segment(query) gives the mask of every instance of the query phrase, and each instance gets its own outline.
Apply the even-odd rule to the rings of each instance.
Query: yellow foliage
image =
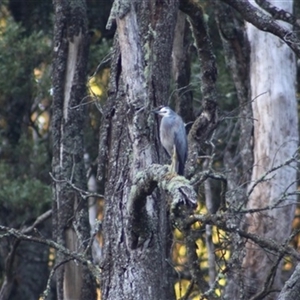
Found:
[[[292,270],[294,266],[290,257],[286,256],[284,261],[283,268],[284,271],[290,271]]]
[[[197,248],[196,253],[197,251],[197,255],[200,256],[202,253],[203,255],[204,244],[202,240],[200,239],[199,238],[196,242]]]
[[[186,246],[185,245],[181,245],[178,252],[179,256],[186,256],[187,252]]]
[[[53,267],[55,259],[56,254],[55,249],[50,247],[49,250],[48,265],[49,267]]]
[[[184,237],[183,233],[179,230],[176,228],[174,231],[174,236],[176,240],[182,240]]]
[[[90,92],[91,95],[96,96],[102,96],[103,92],[102,90],[97,83],[95,77],[93,77],[89,80],[88,84]]]
[[[180,299],[183,295],[185,295],[186,292],[188,287],[189,287],[190,281],[188,280],[183,279],[183,280],[178,281],[175,285],[175,291],[176,299]]]
[[[40,68],[35,68],[34,71],[34,76],[36,80],[42,79],[41,78],[43,74],[44,70]]]

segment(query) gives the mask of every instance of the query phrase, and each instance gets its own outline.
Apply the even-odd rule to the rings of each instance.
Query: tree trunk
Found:
[[[90,236],[87,202],[74,187],[86,190],[86,184],[83,155],[84,151],[83,129],[84,117],[84,108],[80,105],[85,94],[86,71],[88,51],[88,41],[86,7],[84,1],[54,0],[55,12],[54,51],[53,76],[53,118],[52,122],[53,144],[53,160],[52,164],[53,186],[53,231],[55,240],[72,251],[85,252]],[[56,263],[59,267],[57,271],[57,289],[58,299],[96,299],[95,280],[85,266],[79,265],[75,262],[68,260],[61,254],[57,252]]]
[[[121,5],[113,7],[109,24],[116,18],[117,24],[117,30],[112,65],[109,97],[105,110],[100,138],[98,178],[104,178],[102,171],[106,169],[107,183],[105,187],[105,215],[103,223],[104,239],[103,256],[102,299],[174,299],[172,269],[169,262],[171,241],[172,236],[168,216],[166,199],[157,192],[150,196],[141,198],[140,211],[136,218],[128,213],[131,187],[139,171],[143,171],[154,162],[158,160],[160,146],[154,132],[157,127],[154,116],[149,112],[153,107],[168,102],[172,45],[178,7],[177,1],[162,2],[152,1],[134,1],[130,4],[125,1],[120,1]],[[103,161],[107,162],[106,168],[103,168]]]
[[[183,119],[185,123],[189,122],[194,121],[193,104],[193,95],[190,81],[191,73],[191,67],[190,50],[192,42],[192,36],[190,27],[185,13],[179,11],[178,13],[176,26],[175,31],[172,55],[172,71],[174,79],[175,85],[174,96],[176,111]]]
[[[246,224],[250,232],[273,239],[281,244],[285,242],[290,233],[295,208],[296,196],[284,196],[284,194],[296,190],[296,172],[295,165],[286,165],[264,177],[265,173],[282,164],[289,158],[293,156],[297,150],[298,140],[297,105],[295,94],[295,81],[296,67],[294,54],[283,42],[273,35],[261,31],[247,23],[247,32],[250,43],[251,51],[250,73],[253,116],[254,120],[254,166],[249,190],[250,196],[247,208],[256,209],[268,207],[272,209],[247,216]],[[246,255],[243,262],[244,274],[244,280],[246,291],[245,299],[263,290],[266,291],[270,288],[275,289],[281,289],[279,254],[264,251],[258,246],[248,242],[246,246]],[[269,1],[287,11],[292,12],[293,1]],[[269,295],[270,299],[275,299],[277,295],[273,293]],[[272,269],[279,263],[277,272]]]
[[[253,120],[251,104],[251,100],[249,96],[250,78],[249,70],[250,58],[249,44],[246,36],[243,22],[239,21],[233,9],[219,0],[214,1],[215,15],[218,26],[219,33],[222,41],[226,63],[230,70],[237,95],[239,105],[238,132],[238,138],[231,138],[231,142],[227,143],[224,158],[224,165],[226,170],[231,170],[227,175],[228,192],[227,199],[229,205],[237,209],[244,203],[247,198],[247,187],[250,181],[253,164],[252,142]],[[230,299],[233,295],[237,295],[242,288],[243,271],[241,267],[244,251],[244,243],[241,237],[235,231],[229,235],[232,242],[231,249],[230,268],[228,268],[226,289],[224,295],[226,299]],[[243,219],[238,213],[231,221],[235,226],[240,227]]]
[[[294,272],[291,277],[287,280],[284,286],[279,295],[278,300],[295,300],[299,299],[300,289],[300,264],[298,263]]]

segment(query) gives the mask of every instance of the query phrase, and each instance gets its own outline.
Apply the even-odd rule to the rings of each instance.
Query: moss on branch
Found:
[[[191,210],[197,206],[197,195],[187,179],[183,177],[169,172],[168,166],[164,166],[156,164],[152,164],[151,166],[136,175],[131,189],[127,205],[127,209],[129,217],[128,227],[127,225],[130,246],[134,249],[142,245],[146,240],[151,238],[152,224],[150,214],[151,216],[151,212],[147,211],[146,205],[147,203],[147,197],[152,195],[152,194],[157,187],[166,193],[169,197],[170,212],[172,216],[172,219],[180,218],[186,211],[191,212]]]

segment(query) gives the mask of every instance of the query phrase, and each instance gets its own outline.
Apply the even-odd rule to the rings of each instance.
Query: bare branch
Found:
[[[299,28],[300,30],[300,23],[295,16],[294,16],[290,13],[273,5],[269,2],[266,0],[255,0],[256,3],[262,8],[272,15],[273,18],[277,20],[281,20],[289,23],[297,28]]]
[[[232,218],[233,214],[227,213],[218,213],[214,215],[206,214],[195,214],[189,218],[186,222],[186,226],[190,226],[196,222],[200,222],[204,224],[210,224],[218,226],[221,229],[227,232],[234,232],[238,234],[242,237],[250,240],[257,244],[261,247],[279,255],[283,254],[288,255],[294,258],[300,262],[300,254],[292,247],[286,244],[280,245],[275,241],[271,239],[259,236],[255,234],[244,231],[235,225],[230,224],[229,221]]]
[[[52,210],[49,210],[47,211],[38,217],[32,225],[22,230],[22,233],[27,234],[34,230],[36,227],[51,217],[52,213]]]
[[[26,235],[24,234],[20,231],[15,229],[0,225],[0,231],[3,231],[4,233],[0,235],[0,239],[4,237],[9,237],[9,236],[17,238],[18,240],[22,240],[47,245],[55,249],[65,255],[72,258],[74,260],[78,261],[87,267],[91,272],[95,278],[100,278],[100,270],[98,266],[93,265],[93,263],[89,260],[83,254],[75,252],[69,250],[63,246],[57,243],[52,240]]]
[[[273,284],[277,269],[281,260],[282,260],[284,255],[285,254],[281,253],[273,265],[264,283],[262,290],[250,298],[250,300],[258,300],[263,299],[268,295],[273,292],[275,291],[273,290],[271,290],[272,284]]]
[[[152,164],[151,166],[136,175],[130,192],[130,196],[126,206],[130,217],[128,224],[129,236],[131,240],[129,243],[133,249],[139,247],[150,237],[151,233],[149,218],[146,207],[147,196],[151,195],[156,187],[158,187],[168,195],[170,199],[169,201],[171,216],[175,223],[179,215],[185,212],[185,208],[190,210],[197,206],[197,195],[187,179],[183,177],[169,172],[168,167],[155,164]]]
[[[41,300],[46,300],[49,294],[51,287],[51,282],[55,273],[56,270],[62,265],[72,260],[73,258],[72,259],[71,257],[65,260],[64,260],[53,267],[50,273],[47,281],[46,288],[43,293],[41,297]]]
[[[96,193],[86,191],[77,187],[77,186],[72,183],[72,180],[68,180],[64,179],[65,180],[59,180],[55,178],[51,172],[49,174],[53,181],[60,183],[66,183],[70,186],[75,190],[78,191],[83,199],[86,199],[91,197],[104,198],[104,195]]]
[[[202,101],[202,112],[193,124],[189,134],[189,157],[187,171],[191,174],[195,173],[195,167],[197,164],[197,155],[199,151],[199,144],[203,143],[208,140],[209,140],[218,123],[216,110],[217,106],[216,85],[217,72],[215,56],[212,50],[212,44],[208,32],[207,25],[204,19],[203,10],[199,4],[192,0],[180,0],[180,10],[186,14],[192,27],[193,34],[197,48],[201,75],[200,74],[201,82],[201,90],[203,98]]]
[[[171,210],[176,208],[180,205],[184,204],[195,208],[197,204],[197,197],[194,189],[190,186],[190,182],[185,178],[181,176],[177,176],[176,174],[169,173],[168,166],[164,166],[153,164],[142,172],[138,173],[135,179],[135,181],[131,189],[129,204],[129,209],[132,209],[136,202],[145,201],[146,196],[151,195],[153,191],[157,186],[159,187],[170,195],[172,199],[171,202]]]
[[[261,176],[258,180],[254,182],[251,188],[248,193],[248,196],[250,196],[254,189],[258,184],[267,180],[269,180],[272,178],[267,178],[267,176],[279,169],[290,164],[291,163],[297,161],[297,158],[294,156],[293,156],[281,164],[272,168],[266,172],[262,175]]]
[[[300,41],[291,30],[289,30],[281,26],[271,17],[266,14],[261,10],[257,8],[252,5],[247,1],[225,0],[221,0],[231,6],[239,12],[246,21],[252,24],[259,29],[263,31],[269,32],[280,38],[282,40],[293,50],[296,55],[300,58]]]
[[[15,260],[15,255],[20,242],[19,238],[13,242],[13,243],[12,247],[7,256],[5,262],[5,274],[3,283],[1,287],[0,294],[0,299],[8,299],[13,285],[13,264]],[[27,234],[36,229],[36,227],[51,217],[52,213],[52,210],[48,210],[48,211],[38,217],[32,225],[28,227],[21,230],[22,234]],[[4,234],[3,237],[9,237],[9,234]],[[0,237],[1,239],[1,234]]]

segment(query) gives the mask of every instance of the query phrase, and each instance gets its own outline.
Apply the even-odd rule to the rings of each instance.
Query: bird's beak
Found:
[[[158,114],[160,109],[161,109],[161,106],[160,106],[156,108],[152,110],[151,109],[151,113],[155,113]]]

